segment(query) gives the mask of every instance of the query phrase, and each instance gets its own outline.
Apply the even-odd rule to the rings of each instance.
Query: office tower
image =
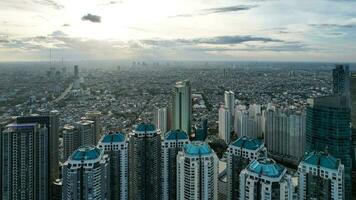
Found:
[[[234,92],[230,91],[225,91],[224,94],[225,106],[228,110],[229,112],[232,116],[234,115],[235,105],[235,99]]]
[[[226,107],[222,106],[221,106],[219,110],[219,137],[222,139],[228,144],[230,143],[231,127],[231,115],[229,111]]]
[[[52,188],[52,200],[62,200],[62,180],[60,179],[55,180],[52,184],[53,185]]]
[[[177,158],[177,199],[180,200],[190,199],[191,200],[217,200],[218,188],[217,189],[218,179],[218,159],[215,153],[205,142],[197,141],[193,141],[192,143],[184,145],[182,151],[179,152]]]
[[[163,108],[159,108],[157,111],[157,124],[156,124],[158,129],[162,131],[160,132],[164,134],[168,131],[167,126],[167,110],[164,106]]]
[[[351,114],[352,132],[352,151],[353,167],[355,171],[356,169],[356,72],[353,72],[351,75],[351,85],[350,89],[351,97],[351,107],[352,111]]]
[[[261,106],[259,105],[254,104],[250,106],[247,110],[246,106],[242,106],[240,105],[236,108],[235,112],[234,125],[235,132],[236,132],[238,137],[241,137],[246,136],[252,138],[262,138],[262,123],[261,110]]]
[[[351,199],[351,192],[352,188],[351,181],[351,132],[350,125],[351,121],[350,116],[350,108],[347,102],[347,97],[338,95],[336,96],[330,96],[308,99],[309,106],[307,107],[306,128],[306,152],[317,151],[326,151],[336,158],[341,160],[341,162],[344,166],[345,170],[345,199]]]
[[[74,76],[75,78],[79,78],[79,69],[78,65],[75,65],[74,68]]]
[[[62,171],[62,199],[65,200],[69,199],[74,200],[105,200],[110,199],[110,160],[108,155],[104,154],[104,151],[94,146],[82,146],[74,151],[68,160],[63,164]]]
[[[79,135],[80,146],[89,145],[96,145],[95,125],[94,121],[86,120],[82,120],[75,123],[75,127],[78,131]],[[77,146],[76,148],[78,148]]]
[[[287,170],[283,167],[279,165],[272,159],[264,157],[262,157],[255,160],[246,167],[246,169],[242,170],[240,174],[240,199],[247,200],[260,200],[258,199],[267,200],[292,200],[293,191],[292,187],[291,176],[286,173]]]
[[[128,141],[123,133],[116,133],[112,134],[106,134],[102,136],[98,144],[99,148],[104,150],[104,153],[108,155],[110,160],[110,182],[111,196],[110,194],[111,199],[120,200],[124,200],[128,199]]]
[[[96,138],[95,143],[97,143],[101,137],[102,136],[101,131],[101,125],[100,118],[102,114],[100,113],[102,112],[96,111],[90,111],[85,114],[85,119],[88,120],[93,121],[94,123],[95,136]]]
[[[196,125],[195,123],[195,136],[194,140],[205,141],[206,137],[207,139],[208,131],[208,120],[206,118],[202,118]]]
[[[164,139],[162,143],[162,200],[173,200],[177,198],[177,156],[178,152],[182,150],[183,145],[188,144],[189,140],[187,133],[181,130],[171,130],[165,134]]]
[[[52,197],[51,186],[54,181],[59,178],[59,150],[58,145],[59,139],[58,135],[59,129],[59,112],[56,110],[50,111],[44,110],[40,110],[39,115],[25,116],[17,117],[15,121],[19,124],[30,123],[35,123],[39,125],[42,129],[46,129],[47,132],[43,133],[39,136],[41,141],[37,141],[38,149],[42,155],[38,155],[41,160],[37,160],[41,166],[38,170],[44,170],[47,174],[49,178],[43,177],[47,182],[47,186],[40,186],[43,187],[48,187],[49,193],[49,197]],[[45,162],[41,163],[41,161],[42,160]],[[48,197],[44,197],[45,199]]]
[[[340,161],[332,156],[322,152],[315,152],[314,151],[306,155],[300,163],[298,167],[299,181],[299,200],[310,199],[336,199],[340,200],[344,199],[344,165],[342,165]]]
[[[63,137],[63,154],[62,161],[65,162],[69,157],[80,145],[80,136],[78,131],[74,126],[67,124],[66,123],[63,127],[62,135]]]
[[[336,65],[332,72],[333,80],[333,92],[334,94],[350,96],[350,76],[349,65]]]
[[[235,200],[239,199],[239,180],[240,182],[239,176],[241,171],[246,168],[248,164],[252,161],[256,159],[266,152],[264,145],[262,140],[250,138],[244,136],[240,138],[235,141],[230,143],[227,150],[227,200]]]
[[[191,132],[192,110],[191,90],[191,86],[190,81],[186,80],[185,81],[177,82],[174,87],[172,99],[173,99],[172,107],[173,117],[173,129],[179,129],[184,131],[189,135]]]
[[[37,199],[44,200],[49,199],[50,177],[48,154],[49,154],[48,131],[47,127],[36,123],[13,123],[6,126],[6,129],[2,132],[1,143],[2,151],[1,158],[2,172],[1,170],[2,183],[2,187],[0,191],[1,197],[4,200],[14,199],[13,200]]]
[[[156,127],[152,124],[148,123],[142,123],[137,125],[137,126],[130,136],[129,143],[129,199],[142,200],[156,200],[161,199],[161,138],[157,131]]]
[[[265,127],[265,135],[264,140],[268,151],[271,156],[279,160],[283,160],[292,164],[297,165],[304,154],[305,148],[305,124],[306,116],[304,111],[297,111],[277,109],[268,109],[264,111]]]

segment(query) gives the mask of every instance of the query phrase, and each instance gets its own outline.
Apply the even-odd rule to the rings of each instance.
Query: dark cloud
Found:
[[[64,7],[63,5],[59,4],[56,2],[52,0],[36,0],[33,2],[43,5],[50,6],[55,9],[63,9]]]
[[[65,27],[69,27],[71,25],[69,24],[64,24],[61,26]]]
[[[310,24],[311,27],[318,28],[352,28],[356,27],[356,24],[344,24],[328,23],[323,23],[321,24]]]
[[[173,16],[170,16],[170,18],[185,17],[201,16],[206,15],[212,14],[227,13],[243,11],[251,9],[257,7],[257,5],[234,5],[236,6],[219,7],[206,9],[202,9],[195,12],[197,13],[186,14],[182,14]]]
[[[89,13],[89,14],[86,15],[82,17],[82,21],[89,21],[95,23],[101,23],[101,17],[97,15],[93,15]]]

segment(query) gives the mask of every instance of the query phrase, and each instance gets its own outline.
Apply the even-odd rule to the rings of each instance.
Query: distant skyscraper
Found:
[[[188,199],[193,200],[217,200],[218,196],[218,159],[216,155],[210,148],[206,143],[199,141],[195,141],[191,143],[184,145],[183,150],[178,153],[177,160],[177,200],[184,200]]]
[[[227,199],[230,200],[235,200],[239,199],[239,189],[240,191],[239,183],[240,179],[239,178],[240,172],[247,167],[250,162],[258,158],[261,154],[266,153],[265,150],[264,145],[262,141],[258,139],[253,139],[245,137],[241,137],[235,141],[231,142],[227,150],[227,186],[228,184]]]
[[[131,133],[129,145],[129,199],[142,200],[157,200],[161,199],[161,138],[157,131],[156,127],[152,124],[148,123],[142,123],[137,125],[136,129]]]
[[[231,115],[227,107],[221,106],[219,110],[219,137],[225,141],[228,145],[230,143],[231,127]]]
[[[62,170],[62,178],[63,182],[62,195],[62,199],[65,200],[71,199],[72,200],[105,200],[110,199],[110,170],[109,159],[108,155],[104,155],[104,151],[94,146],[83,146],[78,148],[63,165]]]
[[[79,69],[78,65],[75,65],[74,68],[74,76],[75,78],[79,78]]]
[[[101,132],[101,125],[100,118],[102,114],[100,113],[102,112],[96,111],[90,111],[86,113],[85,116],[86,119],[94,122],[94,128],[95,132],[96,142],[98,142],[102,135]]]
[[[120,200],[128,200],[128,141],[123,133],[116,133],[114,134],[109,134],[103,135],[98,144],[98,147],[104,150],[104,153],[109,155],[110,161],[110,182],[111,196],[110,194],[111,199]]]
[[[225,104],[225,106],[233,117],[234,114],[235,106],[235,99],[234,92],[230,91],[225,91],[224,96]]]
[[[167,119],[168,121],[167,117],[168,113],[167,114],[167,110],[164,106],[164,108],[159,108],[157,111],[157,128],[160,129],[162,134],[164,134],[168,131],[167,126]]]
[[[345,95],[349,96],[350,92],[350,76],[349,65],[336,65],[335,70],[334,68],[332,72],[333,80],[333,92],[334,94]]]
[[[340,200],[344,199],[344,167],[339,160],[327,154],[319,152],[311,152],[307,155],[306,155],[299,165],[298,169],[299,177],[299,200],[312,199],[336,199]]]
[[[173,129],[179,129],[185,131],[189,135],[191,132],[192,110],[191,88],[191,86],[190,81],[186,80],[185,81],[177,82],[174,87],[173,92],[173,101],[172,105],[173,117]]]
[[[94,121],[86,120],[82,120],[75,123],[75,127],[78,131],[79,132],[80,146],[89,145],[96,145],[95,125],[95,123]]]
[[[351,199],[351,157],[351,128],[350,130],[351,117],[350,106],[349,108],[347,97],[338,95],[336,96],[329,96],[316,98],[308,100],[309,105],[307,109],[306,130],[306,152],[317,151],[326,151],[336,158],[340,159],[345,168],[345,199]]]
[[[66,124],[66,125],[63,126],[63,130],[62,134],[63,138],[63,156],[62,161],[65,162],[69,157],[80,145],[80,136],[78,131],[74,126]]]
[[[291,178],[286,172],[287,170],[283,167],[277,164],[274,160],[264,157],[256,159],[245,168],[240,174],[240,200],[257,200],[261,199],[266,200],[292,200],[293,192]]]
[[[165,134],[164,139],[162,143],[162,200],[173,200],[177,198],[177,156],[178,152],[182,150],[182,146],[189,143],[189,139],[187,134],[183,131],[179,130],[171,130]]]
[[[51,111],[41,110],[40,115],[26,116],[17,117],[15,121],[19,124],[28,123],[34,123],[38,124],[41,128],[46,130],[47,132],[40,134],[40,140],[35,144],[38,144],[40,149],[38,151],[43,155],[39,155],[45,162],[38,164],[42,166],[38,169],[44,169],[47,174],[42,176],[49,176],[49,180],[47,177],[41,177],[48,180],[47,186],[37,186],[40,187],[48,187],[50,198],[52,195],[52,190],[51,186],[54,181],[59,178],[59,150],[58,146],[59,138],[58,136],[59,132],[59,112],[56,110]],[[37,160],[41,163],[42,161]]]

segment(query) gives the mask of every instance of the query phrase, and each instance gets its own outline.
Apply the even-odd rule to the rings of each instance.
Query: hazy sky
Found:
[[[44,60],[48,60],[50,47],[54,59],[76,60],[89,59],[141,59],[164,60],[254,60],[311,61],[356,62],[356,0],[116,0],[0,0],[0,61]]]

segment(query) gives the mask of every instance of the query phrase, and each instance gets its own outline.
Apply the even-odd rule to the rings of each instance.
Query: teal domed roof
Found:
[[[200,141],[195,141],[189,144],[184,145],[183,148],[184,152],[189,155],[196,156],[203,155],[207,155],[211,153],[212,153],[212,151],[208,144],[204,142]]]
[[[179,140],[188,139],[188,137],[187,133],[181,130],[177,129],[176,130],[172,130],[166,133],[165,136],[165,140]]]
[[[248,165],[247,169],[252,172],[269,177],[278,177],[283,173],[284,169],[285,168],[281,166],[276,163],[273,159],[267,158],[260,158],[256,160],[255,160],[251,163]]]
[[[155,125],[151,123],[141,123],[137,125],[135,131],[140,132],[155,131],[156,129]]]
[[[263,144],[262,140],[257,139],[249,138],[245,136],[238,138],[237,140],[231,143],[231,145],[241,148],[252,150],[255,150],[262,146]]]
[[[103,138],[101,142],[104,143],[108,143],[123,142],[125,141],[125,134],[120,132],[116,132],[118,133],[110,134],[106,134]]]
[[[340,162],[341,161],[332,156],[328,154],[322,152],[318,152],[312,151],[314,152],[311,152],[304,157],[303,162],[310,164],[310,165],[321,166],[325,168],[332,169],[338,169]]]
[[[73,152],[71,159],[77,161],[94,160],[100,157],[101,151],[100,149],[94,146],[82,146]]]

